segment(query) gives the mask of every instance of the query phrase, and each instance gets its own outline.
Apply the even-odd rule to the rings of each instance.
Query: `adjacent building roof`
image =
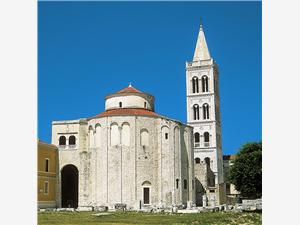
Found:
[[[57,146],[55,145],[44,142],[39,139],[38,140],[38,144],[45,145],[51,148],[55,148],[56,150]]]
[[[223,155],[223,160],[232,160],[236,159],[236,155]]]

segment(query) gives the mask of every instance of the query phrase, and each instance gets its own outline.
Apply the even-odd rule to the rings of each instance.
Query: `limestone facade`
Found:
[[[138,209],[150,207],[170,207],[176,205],[186,205],[195,201],[193,138],[193,128],[178,121],[161,116],[154,112],[154,96],[138,91],[131,86],[115,94],[106,97],[106,111],[94,117],[75,120],[61,121],[52,121],[52,144],[57,145],[59,150],[59,160],[60,176],[58,186],[62,187],[64,182],[62,178],[63,170],[66,166],[73,165],[78,169],[78,208],[106,206],[112,208],[119,203],[125,204],[128,209]],[[61,204],[66,200],[62,199],[63,193],[58,193],[58,200]],[[71,137],[72,143],[68,144]],[[69,201],[71,205],[75,201]],[[73,141],[75,136],[75,145]]]

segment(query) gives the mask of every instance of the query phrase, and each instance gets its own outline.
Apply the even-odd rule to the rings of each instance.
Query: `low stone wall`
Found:
[[[262,210],[262,199],[255,199],[253,200],[242,200],[242,207],[244,211],[249,211]]]
[[[125,204],[116,204],[114,208],[110,209],[106,206],[102,206],[92,207],[90,206],[74,208],[56,208],[38,209],[39,212],[54,211],[60,212],[61,211],[94,211],[103,212],[130,211],[152,213],[203,213],[207,212],[230,211],[234,212],[253,211],[262,211],[262,199],[256,199],[254,200],[242,200],[242,204],[226,204],[213,206],[199,207],[192,205],[188,208],[183,209],[183,207],[174,206],[172,207],[154,207],[144,208],[140,210],[127,209]]]
[[[106,206],[95,206],[94,209],[94,211],[104,212],[108,211],[108,207]]]
[[[115,210],[120,211],[125,211],[126,209],[126,204],[120,203],[116,203],[118,204],[115,204],[114,208],[115,206]]]

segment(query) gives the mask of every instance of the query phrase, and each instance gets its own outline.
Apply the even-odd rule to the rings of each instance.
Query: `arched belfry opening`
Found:
[[[64,166],[62,170],[61,171],[61,193],[62,207],[65,208],[77,208],[78,206],[78,171],[77,167],[71,164]]]

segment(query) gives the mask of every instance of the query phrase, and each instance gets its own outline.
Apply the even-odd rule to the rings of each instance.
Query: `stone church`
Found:
[[[154,110],[154,96],[142,92],[131,86],[105,97],[105,111],[91,118],[67,121],[56,121],[52,123],[52,140],[59,148],[59,165],[61,172],[61,195],[61,200],[62,207],[76,207],[83,208],[105,206],[112,208],[118,203],[126,205],[130,209],[138,209],[150,206],[163,207],[174,205],[186,205],[189,201],[194,203],[194,170],[193,163],[194,159],[192,141],[193,131],[191,127],[180,122],[157,114]]]
[[[154,110],[154,96],[139,90],[130,85],[116,93],[105,96],[105,111],[92,117],[75,120],[59,121],[52,121],[52,144],[58,146],[59,170],[59,176],[57,184],[57,207],[72,207],[89,210],[105,206],[112,209],[118,204],[126,205],[127,209],[139,209],[156,207],[189,206],[195,205],[199,206],[216,205],[224,202],[223,167],[222,159],[221,136],[220,109],[218,83],[218,67],[210,55],[205,38],[203,29],[201,25],[195,50],[193,61],[186,63],[187,124],[158,114]]]

